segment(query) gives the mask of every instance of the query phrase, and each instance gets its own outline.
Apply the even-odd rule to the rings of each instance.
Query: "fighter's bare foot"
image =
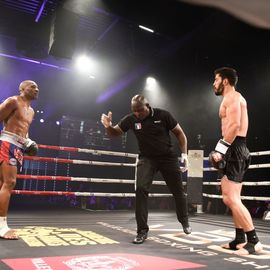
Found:
[[[234,252],[233,253],[233,254],[238,255],[243,255],[256,254],[260,253],[263,249],[262,244],[259,242],[255,244],[251,243],[247,242],[249,243],[246,243],[243,247],[238,250]]]
[[[3,235],[0,235],[1,240],[2,239],[9,240],[18,240],[19,238],[18,234],[17,236],[16,230],[12,229],[8,229]]]

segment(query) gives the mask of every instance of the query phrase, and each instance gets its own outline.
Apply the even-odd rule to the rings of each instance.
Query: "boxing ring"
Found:
[[[136,224],[133,207],[121,211],[115,210],[93,211],[85,206],[81,208],[67,208],[55,207],[42,209],[11,209],[8,222],[11,227],[17,229],[20,239],[16,241],[0,240],[0,269],[77,269],[158,269],[214,269],[270,269],[270,239],[269,234],[270,222],[262,219],[254,219],[255,226],[264,249],[261,254],[236,257],[231,251],[220,248],[221,244],[231,241],[234,236],[234,231],[231,217],[223,215],[212,215],[203,213],[201,205],[198,205],[196,214],[189,217],[193,231],[191,235],[184,234],[173,210],[149,210],[149,222],[150,228],[149,237],[143,245],[135,245],[131,243],[136,233]],[[46,145],[38,145],[43,155],[37,156],[25,156],[25,163],[22,173],[18,175],[17,180],[19,188],[12,191],[19,201],[21,196],[46,196],[72,198],[134,198],[134,179],[126,178],[71,176],[71,167],[79,165],[79,168],[98,167],[108,174],[115,175],[108,171],[112,168],[119,170],[131,170],[130,175],[135,175],[136,166],[138,155],[129,153]],[[72,183],[98,184],[97,188],[109,184],[114,184],[114,191],[128,185],[127,192],[82,191],[72,190]],[[203,187],[212,186],[218,187],[220,182],[207,179],[210,174],[216,174],[216,170],[208,165],[207,158],[203,158],[203,165],[201,169],[204,175],[200,182]],[[269,190],[270,181],[262,180],[244,182],[244,186],[259,187],[264,187]],[[161,192],[153,192],[149,193],[150,198],[164,198],[168,200],[172,195],[166,189]],[[270,201],[270,196],[245,196],[241,199],[248,201]],[[250,165],[249,170],[270,169],[270,163],[260,164],[256,163]],[[221,200],[221,195],[201,192],[202,198]],[[252,152],[255,162],[257,157],[270,155],[270,151]],[[83,154],[98,160],[73,159],[72,155],[78,156]],[[57,152],[59,156],[66,154],[67,158],[50,157],[50,151]],[[153,186],[166,186],[164,181],[154,180]],[[186,187],[191,179],[184,177]],[[58,184],[62,184],[63,190],[57,190]],[[102,161],[103,157],[109,157],[110,161]],[[59,171],[63,172],[67,175],[58,175]]]

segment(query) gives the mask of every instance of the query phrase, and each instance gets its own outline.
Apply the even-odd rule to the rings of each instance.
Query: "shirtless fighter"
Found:
[[[15,188],[17,172],[21,170],[22,166],[23,158],[24,153],[30,155],[36,155],[38,148],[35,142],[28,138],[28,131],[34,116],[34,111],[31,105],[31,101],[37,99],[39,91],[37,84],[33,81],[27,80],[22,82],[19,86],[20,95],[7,98],[4,102],[0,104],[0,120],[3,124],[3,129],[0,135],[0,238],[7,239],[18,239],[15,229],[10,229],[7,224],[7,215],[11,194],[14,187]]]
[[[262,251],[262,247],[255,230],[251,216],[249,212],[241,200],[241,193],[243,177],[249,166],[250,162],[250,154],[246,144],[246,137],[248,129],[248,116],[247,103],[245,99],[235,88],[238,78],[236,71],[232,68],[224,67],[215,71],[215,80],[213,84],[215,94],[223,96],[219,111],[221,122],[222,139],[219,140],[215,148],[215,151],[211,152],[209,158],[212,163],[222,174],[221,185],[223,201],[231,210],[235,227],[235,239],[231,242],[222,246],[223,248],[235,250],[233,254],[242,255],[246,255],[256,253]]]

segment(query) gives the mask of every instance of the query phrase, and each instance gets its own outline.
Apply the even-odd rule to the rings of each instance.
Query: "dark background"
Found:
[[[0,18],[1,52],[10,55],[67,68],[68,71],[7,57],[0,57],[0,66],[1,100],[11,95],[17,94],[18,85],[22,79],[34,79],[40,86],[40,99],[33,104],[35,108],[43,110],[47,120],[61,119],[62,115],[69,115],[98,121],[102,112],[112,111],[115,123],[130,110],[130,98],[137,93],[144,93],[150,100],[151,105],[169,109],[179,122],[188,136],[190,148],[197,148],[197,135],[201,134],[203,143],[208,151],[213,147],[220,134],[218,111],[220,99],[214,96],[212,91],[213,69],[223,66],[233,66],[239,73],[238,89],[247,99],[249,108],[250,126],[248,137],[249,146],[252,151],[268,149],[270,128],[267,119],[269,115],[269,54],[270,30],[254,27],[220,10],[186,4],[178,1],[47,1],[42,15],[36,24],[35,19],[42,1],[10,1],[1,1]],[[93,71],[95,79],[76,73],[73,68],[73,62],[79,53],[87,54],[94,59],[97,64]],[[161,90],[157,93],[144,91],[145,80],[149,75],[157,79]],[[48,141],[42,130],[42,137],[33,130],[39,125],[34,123],[32,129],[39,142]],[[154,29],[157,33],[149,33],[138,28],[139,23]],[[131,145],[130,151],[136,152],[136,148]]]

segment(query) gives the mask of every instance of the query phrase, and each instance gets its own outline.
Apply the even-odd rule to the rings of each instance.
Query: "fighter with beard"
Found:
[[[136,170],[136,181],[135,185],[136,199],[136,209],[137,235],[133,241],[134,244],[140,244],[144,242],[147,237],[149,229],[147,222],[148,216],[148,206],[147,208],[148,195],[155,173],[160,170],[169,189],[174,196],[178,221],[182,224],[183,230],[186,234],[190,234],[191,230],[188,219],[187,199],[183,187],[177,154],[173,149],[170,136],[170,131],[174,134],[178,141],[180,149],[182,153],[181,158],[184,165],[181,171],[186,171],[188,166],[187,151],[187,140],[184,132],[177,121],[172,116],[169,112],[161,109],[151,107],[145,97],[141,95],[135,95],[131,100],[131,108],[132,112],[121,119],[117,125],[112,126],[112,114],[110,111],[108,115],[102,114],[101,121],[105,128],[109,136],[119,136],[129,130],[133,131],[137,139],[140,152]]]
[[[222,95],[223,99],[220,106],[219,113],[221,124],[222,139],[219,140],[215,148],[210,154],[210,159],[215,165],[223,160],[226,167],[218,170],[222,173],[221,184],[223,202],[231,209],[236,233],[235,239],[231,242],[222,246],[223,248],[235,250],[234,254],[240,255],[244,255],[256,253],[262,251],[262,247],[255,230],[251,216],[249,212],[241,200],[241,194],[243,177],[249,166],[250,162],[250,154],[246,144],[246,137],[248,129],[248,116],[247,103],[245,99],[235,88],[238,80],[238,76],[236,70],[226,67],[215,70],[215,79],[213,85],[215,94],[218,96]],[[247,235],[247,242],[245,237]]]

